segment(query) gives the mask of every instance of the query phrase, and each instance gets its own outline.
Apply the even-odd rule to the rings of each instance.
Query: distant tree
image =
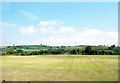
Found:
[[[49,48],[52,49],[52,47]]]
[[[2,52],[1,50],[0,54],[3,56],[7,54],[6,52]]]
[[[108,47],[108,50],[111,50],[111,47]]]
[[[114,45],[110,45],[112,46],[108,47],[108,50],[112,50],[117,46]]]
[[[115,47],[115,45],[112,45],[111,47],[112,51]]]
[[[78,49],[76,49],[77,54],[80,54],[81,51]]]
[[[83,51],[82,49],[81,54],[84,55],[85,53],[84,49]]]
[[[118,54],[116,55],[120,54],[120,47],[115,47],[113,50],[113,51],[115,55]]]
[[[29,49],[27,46],[26,49]]]
[[[17,49],[16,52],[19,53],[23,53],[23,50],[21,49]]]
[[[13,46],[10,46],[7,51],[7,54],[14,54],[15,50]]]
[[[21,55],[25,53],[21,48],[18,48],[14,50],[14,54],[17,55]]]
[[[77,54],[77,53],[75,49],[71,49],[69,52],[71,53],[69,54]]]
[[[92,51],[92,47],[91,46],[87,46],[84,51],[86,55],[90,55]]]
[[[105,51],[103,50],[98,50],[98,55],[104,55],[105,53]]]

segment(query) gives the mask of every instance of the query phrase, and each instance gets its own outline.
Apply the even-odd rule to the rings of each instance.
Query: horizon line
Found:
[[[30,46],[34,45],[39,46],[37,45],[46,46],[113,46],[111,45],[120,46],[118,45],[113,44],[109,45],[94,45],[90,44],[92,45],[88,44],[82,44],[70,45],[52,45],[40,44],[15,44],[11,45],[0,45],[1,46]]]

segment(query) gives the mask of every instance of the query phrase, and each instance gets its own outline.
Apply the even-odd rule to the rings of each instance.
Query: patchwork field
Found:
[[[36,81],[60,81],[58,80],[65,81],[71,80],[74,81],[81,81],[86,80],[90,81],[101,80],[118,80],[118,56],[106,55],[85,55],[47,55],[43,56],[2,56],[2,75],[3,79],[13,81],[18,81],[16,80],[25,81],[29,81],[27,80]]]

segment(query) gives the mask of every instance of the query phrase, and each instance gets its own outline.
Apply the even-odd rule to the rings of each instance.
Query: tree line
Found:
[[[76,49],[72,49],[58,48],[51,48],[43,50],[42,48],[42,50],[34,51],[25,51],[20,48],[18,48],[15,46],[10,46],[6,48],[8,49],[4,51],[3,49],[1,55],[24,55],[22,56],[29,55],[59,55],[63,54],[76,55],[120,55],[120,47],[117,46],[117,47],[114,45],[111,46],[109,46],[108,49],[104,50],[106,49],[91,49],[94,47],[90,46],[88,46],[84,48],[86,49],[82,50],[78,48]]]

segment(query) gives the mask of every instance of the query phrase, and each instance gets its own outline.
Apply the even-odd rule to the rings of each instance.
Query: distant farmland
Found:
[[[71,81],[69,80],[76,81],[81,81],[85,80],[88,81],[92,81],[111,80],[118,80],[118,56],[110,55],[98,55],[59,55],[49,55],[44,56],[43,55],[39,56],[2,56],[2,75],[3,79],[12,81],[16,81],[18,80],[23,81],[27,80],[36,81],[61,81],[59,80],[67,81]]]
[[[101,45],[96,46],[92,45],[84,45],[68,46],[55,46],[39,45],[16,45],[16,46],[14,45],[12,46],[6,46],[0,47],[0,51],[2,51],[1,55],[5,56],[6,55],[16,55],[20,56],[19,55],[25,56],[29,55],[27,56],[32,55],[64,55],[62,54],[67,55],[65,54],[70,55],[120,55],[120,47],[118,46],[113,45],[109,46]]]

